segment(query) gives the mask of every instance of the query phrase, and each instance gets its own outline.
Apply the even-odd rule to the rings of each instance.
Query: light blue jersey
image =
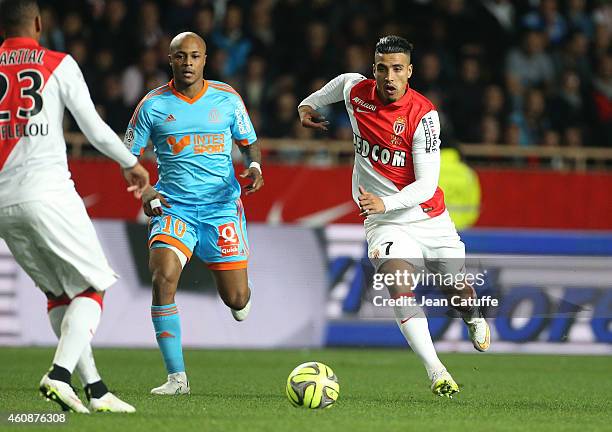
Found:
[[[126,132],[125,142],[134,154],[139,155],[146,146],[150,136],[153,143],[158,162],[159,179],[155,187],[171,204],[170,208],[163,208],[163,215],[151,217],[149,224],[149,248],[174,246],[190,260],[193,252],[213,270],[230,270],[247,268],[249,250],[245,216],[240,196],[240,186],[235,177],[231,156],[232,139],[245,146],[256,142],[256,135],[241,98],[229,85],[213,81],[206,81],[201,92],[192,99],[177,92],[172,82],[152,91],[144,97],[136,109]]]
[[[192,99],[181,94],[174,88],[173,81],[150,92],[142,100],[136,109],[126,132],[125,143],[135,155],[140,155],[151,137],[158,162],[159,179],[155,188],[173,203],[192,204],[226,203],[235,201],[240,195],[240,186],[235,176],[231,156],[233,138],[240,145],[249,145],[256,141],[256,134],[245,107],[238,93],[229,85],[219,82],[206,80],[201,92]]]

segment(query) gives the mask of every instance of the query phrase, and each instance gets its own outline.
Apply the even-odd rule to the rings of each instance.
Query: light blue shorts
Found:
[[[170,208],[163,207],[164,215],[152,217],[149,222],[149,247],[154,248],[174,246],[190,259],[193,252],[213,270],[228,270],[246,268],[248,260],[249,251],[244,210],[241,199],[227,203],[219,203],[203,205],[187,205],[169,201]]]

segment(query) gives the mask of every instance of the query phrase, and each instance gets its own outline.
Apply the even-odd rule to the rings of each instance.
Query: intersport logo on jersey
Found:
[[[166,139],[166,143],[171,147],[173,154],[178,154],[193,143],[193,152],[196,154],[208,154],[223,153],[225,148],[224,143],[224,138],[223,134],[196,134],[192,135],[188,135],[184,136],[178,140],[175,136],[170,136]]]

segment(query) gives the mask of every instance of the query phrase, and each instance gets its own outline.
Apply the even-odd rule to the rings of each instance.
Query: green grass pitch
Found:
[[[461,392],[452,400],[437,397],[429,392],[429,384],[421,364],[409,350],[340,349],[257,351],[233,350],[186,350],[185,357],[192,388],[191,396],[163,397],[149,395],[150,388],[161,384],[165,376],[160,355],[156,350],[135,350],[97,349],[95,353],[100,371],[111,389],[138,409],[136,415],[116,414],[70,415],[67,424],[62,426],[40,426],[35,429],[57,430],[129,432],[164,430],[233,431],[380,431],[511,431],[522,430],[545,431],[612,431],[612,361],[609,357],[475,354],[442,354],[441,357],[461,387]],[[2,370],[0,390],[0,413],[57,411],[58,407],[52,402],[47,403],[37,393],[38,381],[50,364],[54,350],[47,348],[0,348]],[[297,364],[310,360],[322,361],[333,368],[340,380],[340,398],[333,408],[321,411],[292,408],[284,393],[285,379]],[[0,430],[26,430],[22,427],[0,422]]]

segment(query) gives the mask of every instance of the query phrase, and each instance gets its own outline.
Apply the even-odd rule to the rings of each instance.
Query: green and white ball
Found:
[[[339,395],[339,385],[338,380],[332,369],[326,365],[320,362],[307,362],[298,366],[292,371],[287,380],[286,389],[287,396],[292,404],[296,407],[305,407],[313,409],[321,409],[331,407],[336,401]]]

